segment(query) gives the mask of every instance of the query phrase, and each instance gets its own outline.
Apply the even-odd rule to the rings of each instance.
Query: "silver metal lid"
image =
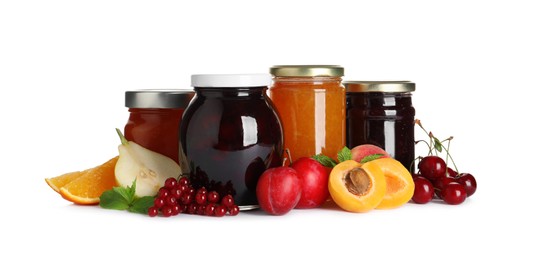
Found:
[[[194,91],[190,90],[160,89],[141,89],[143,90],[125,91],[125,106],[131,108],[186,108],[190,101],[194,95]]]
[[[415,91],[415,83],[408,81],[344,81],[343,84],[346,88],[346,92],[410,92]]]

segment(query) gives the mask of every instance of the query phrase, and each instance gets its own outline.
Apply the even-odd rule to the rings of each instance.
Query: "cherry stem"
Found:
[[[432,132],[428,132],[422,125],[420,120],[416,119],[415,124],[419,125],[420,128],[428,135],[430,139],[429,143],[423,140],[416,141],[415,144],[417,144],[422,141],[423,142],[427,144],[429,149],[428,155],[433,155],[432,150],[436,150],[436,155],[438,155],[438,153],[434,146],[432,149],[432,144],[434,136]],[[451,136],[441,141],[443,142],[440,142],[441,147],[445,150],[447,154],[447,158],[446,160],[447,162],[449,157],[457,173],[459,174],[459,171],[456,165],[454,160],[451,155],[449,151],[450,145],[453,138],[453,136]],[[446,141],[448,141],[448,145],[446,148],[442,143]],[[448,173],[448,168],[447,171]]]

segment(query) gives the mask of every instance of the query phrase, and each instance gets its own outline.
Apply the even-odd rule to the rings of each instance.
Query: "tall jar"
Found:
[[[412,104],[412,93],[415,89],[415,83],[408,81],[346,81],[344,84],[346,88],[347,118],[347,146],[350,147],[363,144],[373,144],[385,149],[392,157],[399,161],[408,169],[412,170],[415,150],[414,129],[414,122],[415,110]]]
[[[125,106],[128,107],[129,117],[124,129],[124,135],[128,141],[133,141],[146,148],[164,155],[179,163],[179,148],[180,150],[178,131],[183,113],[194,95],[194,91],[190,90],[167,90],[150,89],[146,90],[125,91]]]
[[[284,66],[274,66],[269,70],[273,76],[273,84],[270,90],[270,96],[280,116],[284,132],[284,147],[289,150],[292,158],[309,157],[318,154],[324,154],[336,160],[337,154],[345,145],[345,90],[341,83],[344,70],[341,66],[323,65],[286,65]]]
[[[185,111],[180,131],[180,138],[184,152],[191,165],[191,181],[195,187],[204,186],[211,190],[217,190],[221,195],[232,194],[236,203],[241,210],[257,208],[256,187],[258,179],[265,170],[282,164],[283,143],[282,130],[279,118],[273,107],[272,103],[267,96],[266,91],[271,82],[270,74],[205,74],[192,76],[192,85],[195,91],[195,96],[191,103]]]

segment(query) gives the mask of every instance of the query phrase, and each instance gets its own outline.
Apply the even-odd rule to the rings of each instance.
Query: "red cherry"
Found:
[[[416,176],[418,177],[413,178],[415,184],[415,188],[414,193],[412,199],[415,203],[420,204],[424,204],[429,202],[433,199],[434,193],[434,188],[431,182],[427,179],[421,176]]]
[[[442,199],[442,192],[441,192],[447,184],[452,182],[456,182],[457,181],[453,178],[448,176],[441,176],[440,178],[436,179],[433,183],[433,185],[435,189],[435,193],[438,197]]]
[[[467,197],[469,197],[474,194],[477,188],[477,185],[476,180],[473,175],[472,175],[468,173],[463,173],[459,175],[458,175],[456,179],[457,182],[463,185],[467,194]]]
[[[467,196],[464,186],[456,182],[452,182],[447,184],[441,192],[443,200],[448,204],[452,205],[456,205],[460,204],[464,202]]]
[[[456,171],[449,167],[447,167],[447,173],[449,177],[455,178],[458,174]]]
[[[432,181],[446,174],[447,168],[445,161],[441,158],[437,156],[426,156],[419,161],[418,167],[420,171],[421,175]]]

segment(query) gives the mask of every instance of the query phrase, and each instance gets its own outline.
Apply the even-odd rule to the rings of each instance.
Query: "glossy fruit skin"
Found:
[[[322,205],[327,200],[329,196],[328,183],[330,171],[320,163],[312,158],[303,157],[294,161],[291,166],[298,174],[302,189],[301,197],[295,208],[300,209],[316,208]]]
[[[433,181],[438,178],[445,175],[447,170],[447,166],[445,161],[441,158],[437,156],[426,156],[419,161],[418,168],[419,170],[421,175],[425,177],[431,181]]]
[[[286,214],[294,208],[300,200],[302,188],[298,174],[295,169],[286,166],[277,167],[268,169],[261,175],[257,183],[256,192],[257,197],[260,208],[269,214],[278,216]]]
[[[412,198],[413,202],[414,202],[418,204],[425,204],[429,202],[433,199],[434,195],[434,188],[431,182],[427,179],[421,176],[414,176],[413,180],[415,184],[415,188],[414,193]]]
[[[473,175],[472,175],[468,173],[463,173],[459,175],[458,175],[456,179],[455,180],[459,183],[463,185],[467,194],[467,197],[469,197],[474,194],[477,188],[477,184],[476,180]]]
[[[455,178],[448,176],[441,176],[432,182],[433,185],[435,189],[435,193],[438,197],[442,199],[442,193],[441,191],[445,188],[447,184],[452,182],[456,182]]]
[[[441,191],[443,201],[444,201],[448,204],[452,205],[456,205],[460,204],[464,202],[467,196],[464,186],[456,182],[451,182],[446,185]]]
[[[382,148],[378,146],[370,144],[364,144],[353,147],[351,150],[352,159],[360,163],[365,157],[376,154],[380,154],[383,155],[379,158],[390,158],[390,155]]]

